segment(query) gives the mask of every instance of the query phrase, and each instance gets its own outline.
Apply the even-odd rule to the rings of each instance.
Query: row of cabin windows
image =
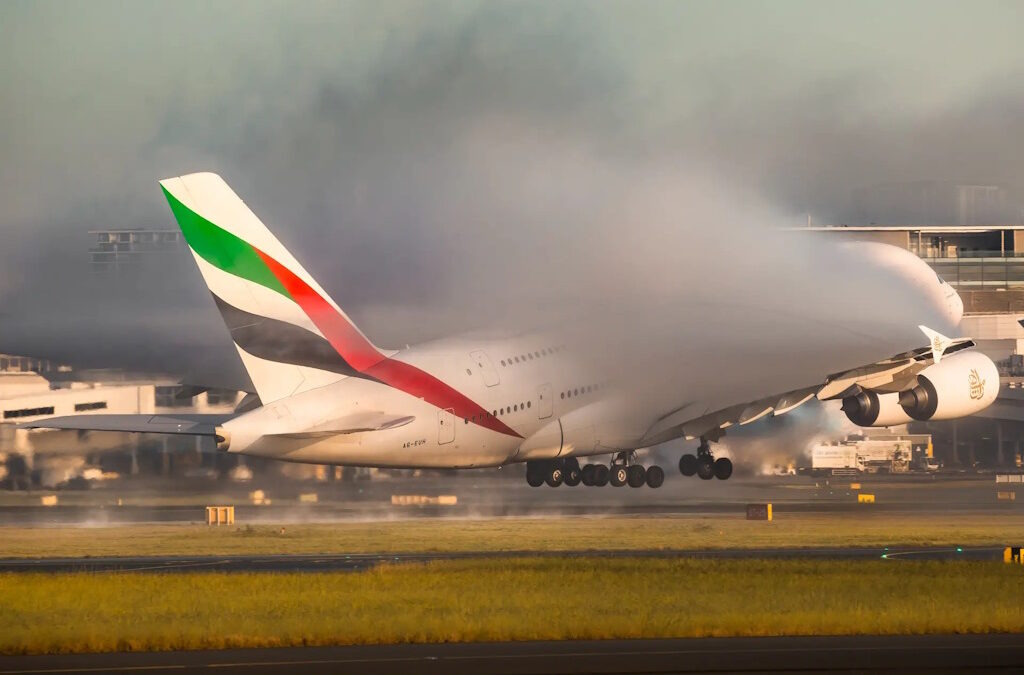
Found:
[[[511,366],[516,363],[521,363],[530,360],[538,359],[555,353],[560,351],[565,347],[561,346],[556,347],[547,348],[532,352],[528,352],[524,355],[521,355],[508,358],[500,362],[502,367]]]
[[[31,409],[26,409],[6,410],[3,414],[4,419],[39,416],[44,415],[54,415],[54,406],[49,406],[47,407],[43,407]]]
[[[560,394],[561,399],[570,398],[584,394],[590,393],[599,389],[599,385],[588,385],[586,386],[564,391]]]
[[[484,413],[465,418],[464,422],[467,424],[471,422],[476,423],[478,419],[482,422],[484,418],[491,417],[497,417],[514,412],[517,412],[532,408],[532,401],[527,401],[526,403],[514,404],[506,408],[502,408],[494,410],[490,413]]]

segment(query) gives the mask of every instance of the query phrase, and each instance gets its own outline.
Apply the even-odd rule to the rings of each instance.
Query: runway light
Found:
[[[957,546],[956,551],[958,553],[962,553],[963,551],[962,547]]]
[[[883,553],[881,556],[882,559],[887,559],[887,557],[888,557],[886,553]]]

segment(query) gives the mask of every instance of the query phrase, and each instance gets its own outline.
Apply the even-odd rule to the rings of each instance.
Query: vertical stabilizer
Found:
[[[230,332],[256,391],[265,403],[328,384],[368,368],[385,358],[235,193],[216,173],[197,173],[160,181],[166,198]]]

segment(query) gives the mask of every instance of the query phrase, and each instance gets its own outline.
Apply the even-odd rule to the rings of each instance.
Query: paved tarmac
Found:
[[[206,673],[255,675],[282,672],[297,675],[332,673],[363,674],[391,673],[460,675],[464,674],[659,673],[709,672],[766,673],[789,672],[928,672],[1024,672],[1024,635],[981,635],[727,638],[398,645],[316,648],[0,657],[0,674],[104,672],[108,673],[145,672]]]
[[[423,563],[442,560],[531,558],[544,557],[596,558],[682,558],[727,559],[804,558],[858,560],[967,560],[996,561],[1002,559],[1004,549],[1000,547],[927,547],[892,546],[887,548],[873,547],[843,548],[830,547],[699,550],[602,550],[580,551],[478,551],[439,553],[403,553],[299,555],[181,556],[107,557],[0,559],[0,572],[35,572],[56,573],[79,572],[129,572],[152,573],[212,572],[311,572],[356,571],[387,563]]]
[[[727,481],[702,481],[670,473],[662,488],[530,487],[511,469],[453,477],[435,475],[370,481],[325,483],[259,480],[249,484],[145,479],[107,482],[86,491],[0,493],[0,524],[17,526],[154,522],[196,522],[205,519],[205,504],[234,504],[238,523],[329,522],[351,519],[439,517],[556,517],[580,515],[706,515],[743,513],[747,503],[771,502],[778,513],[837,515],[880,514],[943,514],[999,515],[1024,513],[1024,493],[1017,502],[997,500],[997,491],[1012,489],[996,485],[994,475],[925,475],[871,476],[853,479],[794,477],[735,477]],[[392,505],[392,495],[455,495],[455,505]],[[273,504],[253,505],[249,498],[249,491],[260,489]],[[40,495],[57,494],[58,506],[42,506]],[[862,492],[877,496],[874,504],[858,504],[857,495]],[[318,503],[301,503],[299,496],[312,491],[318,494]],[[860,482],[861,490],[851,489],[851,482]]]

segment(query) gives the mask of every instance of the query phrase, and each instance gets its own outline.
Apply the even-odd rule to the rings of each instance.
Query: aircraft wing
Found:
[[[20,424],[17,428],[92,431],[103,431],[217,436],[219,427],[237,415],[233,414],[190,414],[168,415],[130,414],[83,414],[81,415],[56,417]],[[416,417],[372,412],[365,412],[340,418],[313,427],[292,431],[284,431],[270,435],[294,438],[315,438],[395,428],[413,422]]]
[[[84,414],[80,415],[56,417],[21,424],[16,428],[27,429],[35,429],[40,428],[62,430],[97,431],[110,431],[144,433],[179,434],[214,436],[216,428],[233,417],[233,414],[190,414],[168,415],[133,414]]]
[[[692,405],[686,405],[662,417],[645,433],[644,442],[651,445],[682,437],[690,439],[702,436],[719,436],[728,426],[749,424],[769,414],[780,415],[789,412],[814,397],[823,400],[839,399],[857,393],[863,388],[881,392],[898,392],[908,388],[919,373],[933,363],[938,363],[944,356],[976,345],[970,338],[949,339],[926,327],[920,326],[930,342],[928,346],[895,355],[881,361],[830,375],[821,383],[742,403],[697,415]]]

